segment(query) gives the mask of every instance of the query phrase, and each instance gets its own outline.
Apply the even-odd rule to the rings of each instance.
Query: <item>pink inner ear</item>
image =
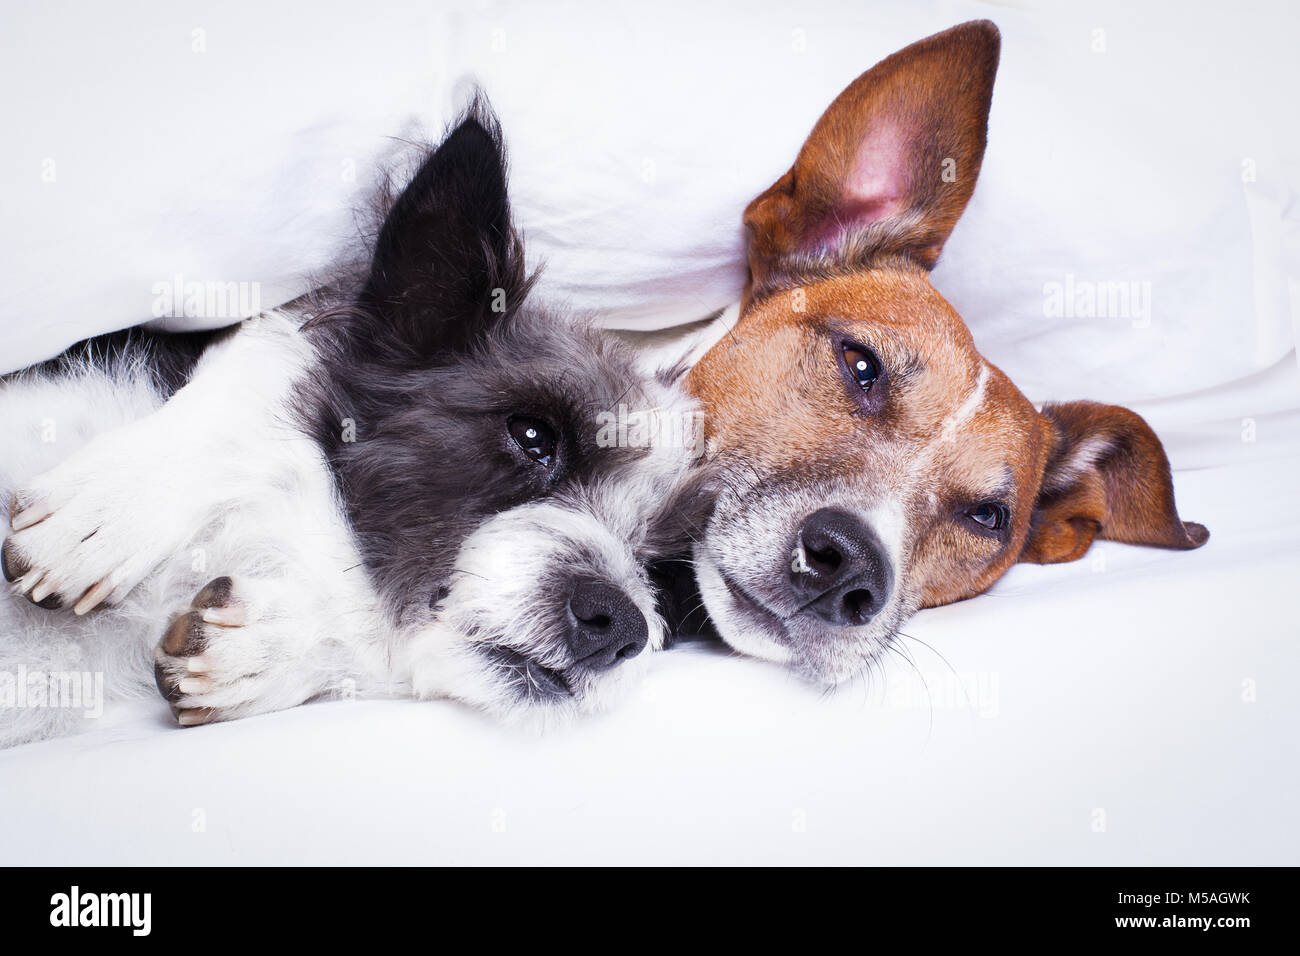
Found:
[[[808,243],[821,252],[836,246],[844,235],[901,213],[906,207],[908,176],[906,161],[906,137],[897,125],[881,122],[868,129],[840,182],[838,197],[833,207],[811,232]]]

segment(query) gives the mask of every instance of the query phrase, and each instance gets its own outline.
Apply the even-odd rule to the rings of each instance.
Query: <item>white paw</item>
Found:
[[[196,503],[194,483],[186,478],[177,455],[141,447],[129,426],[100,437],[55,468],[35,478],[15,494],[9,508],[12,531],[0,550],[0,569],[16,591],[44,608],[71,607],[81,615],[101,604],[116,603],[187,538],[203,511]]]
[[[320,693],[300,622],[287,608],[282,582],[222,576],[211,581],[195,597],[189,607],[174,616],[155,651],[155,677],[159,691],[172,705],[173,715],[185,727],[289,708]]]

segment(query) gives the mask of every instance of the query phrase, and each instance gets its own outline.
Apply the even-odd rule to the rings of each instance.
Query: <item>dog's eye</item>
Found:
[[[997,502],[984,502],[973,507],[967,511],[967,516],[976,523],[990,530],[999,531],[1006,527],[1009,517],[1007,506]]]
[[[547,467],[553,463],[557,444],[555,431],[543,421],[522,416],[511,416],[507,421],[507,429],[512,438],[528,457]]]
[[[880,374],[880,368],[874,357],[864,348],[851,344],[845,344],[842,349],[845,362],[858,384],[864,392],[869,390]]]

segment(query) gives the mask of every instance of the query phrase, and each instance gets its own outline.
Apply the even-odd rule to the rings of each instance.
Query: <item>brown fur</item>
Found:
[[[820,118],[791,169],[745,211],[750,274],[737,327],[698,362],[686,381],[706,410],[710,460],[736,481],[748,481],[761,495],[832,481],[899,503],[908,523],[903,577],[916,606],[935,606],[985,591],[1016,561],[1052,562],[1078,559],[1097,537],[1182,550],[1203,545],[1209,532],[1177,517],[1167,459],[1153,431],[1132,411],[1086,401],[1046,406],[1040,414],[1003,373],[983,360],[959,314],[931,287],[928,274],[973,191],[985,148],[985,128],[999,52],[998,30],[985,20],[956,27],[899,51],[854,81]],[[869,413],[842,373],[839,343],[844,337],[875,349],[885,369]],[[962,517],[971,506],[992,498],[1007,504],[1010,520],[1002,535],[983,534]]]

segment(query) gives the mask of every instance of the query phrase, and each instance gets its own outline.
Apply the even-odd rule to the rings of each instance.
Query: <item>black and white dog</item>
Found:
[[[183,726],[287,708],[323,695],[407,695],[456,698],[505,717],[596,710],[629,679],[627,660],[665,641],[645,565],[672,529],[673,498],[688,482],[693,449],[689,440],[610,441],[600,423],[622,405],[665,420],[694,421],[692,408],[667,375],[647,378],[628,350],[582,322],[534,307],[520,241],[511,224],[503,147],[494,115],[476,101],[387,210],[368,268],[324,293],[217,333],[166,336],[135,330],[89,341],[50,362],[0,381],[0,489],[12,504],[2,569],[13,590],[0,598],[0,675],[44,687],[45,705],[0,707],[0,746],[76,729],[81,713],[49,699],[62,674],[103,672],[109,697],[146,693],[151,673]]]

